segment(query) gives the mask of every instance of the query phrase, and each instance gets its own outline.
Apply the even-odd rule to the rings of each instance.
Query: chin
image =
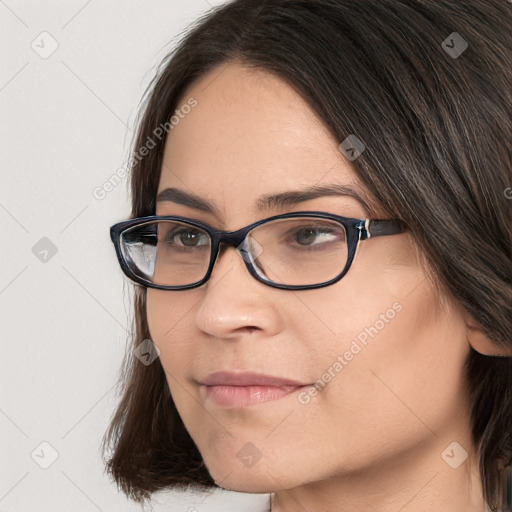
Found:
[[[279,489],[288,487],[285,482],[286,476],[282,475],[276,471],[266,471],[266,467],[260,466],[261,460],[258,468],[254,467],[250,468],[242,468],[230,466],[218,467],[213,470],[209,470],[212,477],[217,485],[225,490],[244,493],[257,494],[264,494],[276,491],[277,482],[279,482]]]
[[[233,479],[231,477],[222,479],[218,483],[216,480],[216,484],[223,489],[229,491],[252,494],[267,494],[277,491],[275,481],[267,476],[266,478],[262,477],[261,480],[257,478],[252,477],[244,479],[237,478]]]

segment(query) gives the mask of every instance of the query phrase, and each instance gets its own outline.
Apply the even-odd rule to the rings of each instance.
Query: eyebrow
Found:
[[[367,215],[371,213],[372,209],[366,201],[354,190],[348,186],[339,184],[329,184],[320,186],[313,186],[307,189],[290,191],[274,194],[267,194],[259,197],[255,204],[257,209],[262,212],[269,211],[273,209],[285,209],[306,201],[325,196],[348,196],[357,200],[365,210]],[[159,193],[157,197],[157,202],[172,202],[206,212],[220,217],[220,213],[216,206],[211,202],[194,194],[187,192],[177,188],[166,188]]]

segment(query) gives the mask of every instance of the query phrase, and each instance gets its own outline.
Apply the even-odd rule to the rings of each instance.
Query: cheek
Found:
[[[372,445],[375,450],[399,449],[408,442],[413,443],[417,436],[428,435],[453,417],[455,410],[464,413],[466,385],[463,369],[469,348],[465,338],[465,329],[459,313],[442,309],[440,298],[429,282],[423,269],[417,264],[413,247],[399,247],[397,243],[379,246],[378,255],[373,251],[361,251],[348,274],[337,284],[301,296],[305,306],[299,323],[310,317],[326,336],[311,336],[322,349],[314,364],[320,384],[326,386],[311,403],[322,410],[340,410],[339,421],[334,428]],[[387,439],[388,443],[380,443],[378,439]]]
[[[176,311],[173,307],[172,301],[165,297],[160,290],[147,289],[146,296],[146,313],[151,339],[161,351],[165,347],[163,342],[168,336],[166,333],[170,328],[174,322],[173,321]],[[172,330],[168,335],[171,335]]]
[[[340,411],[331,427],[343,437],[357,440],[350,449],[358,450],[365,445],[373,455],[391,453],[412,447],[422,438],[432,438],[432,433],[442,431],[444,425],[465,414],[466,384],[463,368],[468,349],[464,334],[464,329],[459,317],[449,312],[438,311],[438,297],[424,280],[412,293],[400,298],[401,311],[395,311],[392,319],[377,324],[378,313],[386,311],[387,300],[371,299],[379,307],[366,316],[362,307],[359,316],[364,318],[362,325],[348,316],[340,325],[346,326],[347,335],[339,336],[337,344],[332,344],[324,364],[324,376],[330,368],[335,375],[320,394],[317,404],[322,410]],[[339,355],[344,356],[342,365],[334,366]],[[320,375],[322,382],[327,380]]]
[[[171,292],[159,290],[148,289],[146,299],[146,311],[151,340],[160,350],[160,359],[165,370],[174,374],[179,374],[180,363],[192,349],[191,345],[190,330],[191,323],[189,318],[191,306],[183,298],[183,294],[174,296]]]
[[[187,428],[199,421],[196,401],[192,399],[190,392],[192,384],[189,379],[190,373],[194,374],[195,365],[200,363],[200,357],[197,353],[197,347],[194,347],[190,316],[194,301],[188,301],[181,292],[179,296],[166,291],[148,289],[146,299],[146,311],[151,340],[160,351],[159,358],[165,373],[173,401],[179,413]]]

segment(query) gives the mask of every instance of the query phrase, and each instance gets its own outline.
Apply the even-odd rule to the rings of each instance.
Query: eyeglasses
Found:
[[[110,229],[111,238],[114,243],[118,260],[125,275],[134,282],[147,287],[165,290],[178,290],[195,288],[205,283],[210,277],[222,242],[236,247],[242,257],[249,272],[255,279],[272,287],[284,289],[306,289],[324,287],[339,281],[348,271],[354,259],[359,241],[373,237],[400,234],[407,228],[401,220],[375,220],[348,218],[324,212],[307,211],[282,214],[264,219],[234,231],[220,231],[198,220],[177,216],[150,216],[132,219],[115,224]]]

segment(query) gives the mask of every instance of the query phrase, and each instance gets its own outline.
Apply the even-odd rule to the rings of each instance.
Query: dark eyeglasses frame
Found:
[[[402,233],[407,229],[404,221],[391,219],[379,220],[348,218],[329,213],[317,211],[301,211],[272,216],[258,221],[235,231],[223,231],[197,220],[179,216],[160,216],[154,215],[130,219],[111,226],[110,231],[111,240],[114,244],[118,260],[123,271],[132,281],[146,287],[164,290],[179,290],[196,288],[207,282],[210,277],[217,259],[221,242],[231,245],[239,249],[249,272],[255,279],[272,287],[290,290],[300,290],[324,287],[333,284],[341,279],[348,271],[354,259],[359,241],[379,236],[384,236]],[[309,217],[333,220],[344,226],[347,235],[348,255],[345,267],[339,275],[329,281],[310,285],[286,285],[269,280],[257,273],[246,242],[246,236],[253,229],[266,223],[279,219],[293,218],[296,217]],[[121,246],[121,235],[126,229],[151,222],[164,220],[179,221],[200,228],[208,233],[211,239],[211,250],[209,266],[203,279],[189,285],[172,286],[155,284],[135,274],[128,265],[124,257]]]

